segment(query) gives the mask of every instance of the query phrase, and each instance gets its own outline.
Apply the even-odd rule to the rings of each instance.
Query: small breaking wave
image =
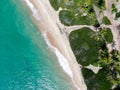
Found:
[[[30,1],[31,0],[25,0],[25,1],[30,9],[32,10],[34,18],[35,17],[39,22],[40,18],[38,11]]]
[[[55,53],[57,57],[60,64],[60,67],[61,65],[63,69],[72,79],[73,75],[71,68],[70,69],[69,64],[66,58],[62,55],[58,49],[53,46],[52,46],[47,37],[46,33],[44,31],[43,36],[47,44]],[[33,12],[33,16],[38,20],[40,20],[40,17],[38,11],[30,1],[31,0],[25,0],[25,1],[29,7],[32,11]]]
[[[66,73],[72,78],[73,78],[73,74],[71,69],[67,60],[60,52],[56,47],[52,46],[52,45],[49,40],[45,32],[43,33],[42,34],[47,44],[52,50],[56,55],[58,59],[60,65],[63,69],[65,73]]]

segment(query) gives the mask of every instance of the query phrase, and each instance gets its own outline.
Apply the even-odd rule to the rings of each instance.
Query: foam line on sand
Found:
[[[56,47],[52,46],[52,45],[49,40],[46,33],[44,32],[43,31],[42,35],[44,38],[47,44],[52,50],[56,55],[58,59],[60,65],[64,71],[66,74],[67,72],[67,76],[68,75],[72,78],[73,78],[73,74],[71,69],[67,60],[60,52]]]
[[[33,12],[33,16],[39,21],[40,19],[40,15],[39,17],[38,11],[30,1],[31,0],[25,0],[25,2],[26,2],[28,6],[31,10]]]
[[[33,17],[34,22],[37,24],[40,31],[41,32],[42,32],[47,44],[48,44],[48,45],[55,54],[57,57],[59,62],[63,69],[66,74],[70,76],[72,80],[76,87],[77,88],[73,90],[87,90],[87,88],[84,81],[81,71],[81,68],[80,68],[78,63],[77,62],[75,57],[70,46],[69,39],[65,32],[63,28],[64,28],[64,24],[63,26],[59,20],[58,14],[57,13],[50,4],[49,0],[25,0],[25,1],[27,5],[31,9],[33,16],[34,14],[35,20]],[[37,17],[41,20],[39,20],[35,17]]]

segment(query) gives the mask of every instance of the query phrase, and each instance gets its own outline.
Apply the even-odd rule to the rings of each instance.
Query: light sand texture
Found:
[[[36,20],[37,25],[40,27],[40,31],[42,32],[46,32],[50,42],[51,42],[53,46],[57,48],[63,55],[68,60],[70,68],[72,69],[73,77],[74,78],[71,78],[74,83],[76,87],[76,89],[74,90],[87,90],[87,88],[84,82],[83,76],[82,76],[81,72],[81,68],[79,66],[73,53],[70,46],[69,40],[66,33],[64,29],[65,27],[65,26],[61,24],[59,19],[58,14],[52,7],[49,2],[49,0],[30,0],[34,6],[38,11],[37,11],[40,17],[40,19]]]

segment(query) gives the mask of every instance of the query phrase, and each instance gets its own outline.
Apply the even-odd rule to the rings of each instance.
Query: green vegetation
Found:
[[[103,28],[105,29],[98,30],[100,31],[95,33],[91,36],[96,40],[99,41],[103,41],[108,43],[112,43],[113,41],[113,35],[111,31],[111,29],[107,28]]]
[[[108,28],[104,29],[106,30],[102,30],[106,32],[105,38],[106,40],[106,42],[111,43],[113,42],[113,35],[110,29]]]
[[[115,5],[116,4],[112,4],[112,13],[115,13],[115,19],[116,19],[120,18],[120,12],[118,12],[118,10]]]
[[[103,10],[105,10],[106,9],[105,4],[105,0],[95,0],[97,1],[91,0],[96,3],[94,4],[99,8]]]
[[[103,68],[96,74],[94,74],[91,70],[84,68],[82,68],[83,75],[86,83],[88,87],[88,90],[110,90],[110,88],[114,85],[116,85],[120,87],[120,54],[118,51],[114,50],[111,52],[107,49],[107,43],[113,43],[113,35],[110,29],[108,28],[102,28],[100,24],[97,20],[93,6],[94,5],[98,7],[101,11],[101,12],[106,9],[105,4],[105,0],[50,0],[51,5],[53,6],[55,10],[57,10],[61,7],[63,10],[60,11],[59,16],[61,23],[68,26],[73,25],[91,25],[95,27],[97,31],[95,32],[88,28],[84,28],[74,31],[70,34],[69,39],[73,52],[75,55],[77,59],[78,63],[79,63],[84,67],[90,64],[96,66],[100,65]],[[112,12],[115,13],[117,20],[120,16],[120,12],[119,12],[114,4],[112,4]],[[104,16],[102,20],[102,24],[109,25],[111,25],[111,23],[107,16]]]
[[[91,35],[95,33],[95,31],[94,33],[91,29],[87,28],[82,28],[82,29],[74,31],[70,34],[69,38],[72,49],[77,59],[78,63],[83,64],[81,65],[86,66],[90,64],[90,63],[96,65],[97,65],[98,57],[99,53],[98,52],[100,48],[100,44],[102,44],[102,42],[100,42],[92,38],[91,39]]]
[[[109,19],[105,16],[104,16],[102,20],[102,23],[106,25],[111,25],[111,23]]]
[[[66,10],[62,10],[59,14],[61,22],[64,24],[69,26],[70,25],[79,25],[77,24],[86,25],[96,25],[94,24],[98,23],[96,19],[95,20],[96,16],[95,18],[93,14],[93,17],[83,16],[80,12],[79,15],[75,16],[76,15],[72,12],[74,11]]]
[[[118,10],[117,9],[115,5],[116,4],[112,4],[112,13],[117,13]]]
[[[98,58],[99,52],[98,54],[101,45],[103,44],[103,40],[107,41],[108,43],[112,43],[113,41],[113,37],[112,33],[110,29],[101,30],[98,32],[97,33],[88,28],[82,28],[82,29],[74,31],[70,34],[69,38],[71,45],[73,51],[79,63],[85,66],[91,64],[89,63],[96,65],[97,65]]]
[[[82,28],[82,29],[74,31],[70,34],[69,38],[72,49],[77,59],[78,63],[82,64],[80,65],[86,66],[90,64],[95,65],[97,66],[98,64],[102,67],[103,67],[97,74],[94,74],[92,71],[85,68],[82,69],[83,75],[85,77],[85,81],[88,87],[88,90],[108,90],[112,87],[113,83],[108,79],[109,75],[108,74],[108,69],[105,67],[102,66],[105,66],[106,66],[104,62],[102,63],[105,65],[102,65],[101,61],[102,59],[101,60],[102,55],[106,57],[106,56],[110,56],[106,53],[101,53],[101,49],[107,48],[106,47],[106,42],[111,43],[113,42],[113,36],[111,30],[109,28],[105,28],[98,31],[100,32],[95,32],[88,28]]]
[[[120,18],[120,12],[117,12],[116,15],[116,19]]]
[[[86,66],[90,64],[90,63],[96,65],[97,65],[98,57],[99,53],[98,53],[101,47],[102,44],[103,46],[103,42],[106,41],[109,43],[112,43],[113,41],[113,36],[111,30],[107,28],[108,29],[102,30],[98,31],[100,32],[95,32],[88,28],[82,28],[82,29],[74,31],[70,34],[69,38],[72,49],[79,63],[83,65],[84,66]]]
[[[51,5],[53,6],[55,10],[58,10],[61,6],[63,10],[61,11],[59,15],[60,17],[61,22],[66,25],[77,25],[79,24],[84,25],[96,25],[98,22],[96,18],[96,16],[94,10],[93,5],[95,5],[101,9],[103,9],[101,10],[105,9],[105,0],[50,0]]]
[[[86,10],[84,9],[88,10],[91,10],[93,6],[92,7],[93,4],[97,6],[99,8],[103,10],[105,9],[105,0],[50,0],[50,2],[54,9],[57,10],[60,8],[58,7],[62,7],[64,10],[64,8],[69,9],[74,9],[75,10],[79,8],[79,9]]]
[[[61,2],[58,2],[63,0],[50,0],[50,2],[54,9],[57,11],[61,5]]]
[[[84,68],[82,68],[83,75],[85,78],[85,83],[87,84],[88,88],[88,90],[109,90],[111,88],[112,84],[106,79],[107,75],[107,73],[104,69],[104,68],[100,70],[97,74],[94,74],[91,70]]]
[[[101,48],[100,52],[100,56],[99,65],[103,67],[103,71],[104,71],[108,72],[106,74],[106,80],[108,80],[111,84],[112,85],[120,86],[120,53],[116,50],[111,50],[113,51],[109,52],[106,46],[104,45],[105,46]]]
[[[112,30],[108,28],[104,28],[104,29],[99,30],[99,32],[94,33],[90,36],[93,38],[97,41],[107,42],[108,43],[112,43],[113,41],[113,35],[111,31]]]

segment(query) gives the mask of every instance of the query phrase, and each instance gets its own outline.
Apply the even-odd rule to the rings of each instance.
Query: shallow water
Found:
[[[49,48],[46,44],[40,33],[39,33],[37,28],[34,24],[31,19],[31,17],[28,11],[21,2],[20,0],[2,0],[2,2],[0,2],[0,90],[73,90],[73,85],[69,78],[64,72],[60,66],[56,57],[51,52]]]

